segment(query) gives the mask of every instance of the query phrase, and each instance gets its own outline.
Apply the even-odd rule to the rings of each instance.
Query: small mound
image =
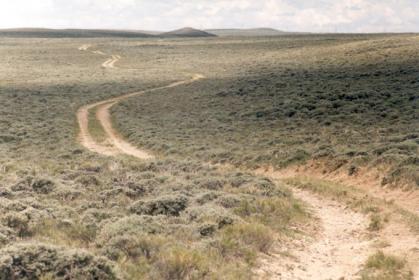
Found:
[[[270,28],[252,28],[250,29],[212,29],[206,30],[206,31],[221,37],[246,37],[271,36],[277,36],[289,34],[290,33]]]
[[[119,279],[116,275],[111,265],[103,258],[96,257],[85,252],[63,249],[58,247],[45,245],[21,244],[7,247],[0,250],[0,279],[40,279],[46,276],[50,276],[54,279]]]
[[[160,34],[160,36],[165,37],[217,37],[214,34],[204,31],[188,27],[184,28],[168,32]]]

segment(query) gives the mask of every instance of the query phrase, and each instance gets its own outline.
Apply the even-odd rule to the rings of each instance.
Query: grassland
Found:
[[[122,103],[114,109],[115,122],[126,137],[140,146],[168,155],[177,155],[215,162],[226,162],[249,167],[271,166],[281,168],[313,160],[327,162],[324,172],[330,172],[339,169],[350,175],[356,174],[360,168],[373,167],[383,169],[382,185],[418,187],[418,86],[418,36],[357,36],[311,36],[283,37],[272,39],[223,41],[206,44],[206,51],[202,53],[202,45],[195,44],[172,46],[177,52],[171,59],[188,55],[188,64],[197,66],[193,71],[200,71],[208,78],[187,88],[174,89],[170,94],[164,91],[147,95]]]
[[[140,278],[161,279],[210,278],[249,279],[259,253],[268,251],[279,238],[292,235],[297,224],[307,222],[308,215],[299,201],[294,198],[284,185],[277,184],[266,178],[244,173],[221,171],[197,160],[161,159],[144,162],[127,157],[107,158],[87,151],[77,142],[76,110],[83,105],[121,94],[159,86],[183,78],[188,69],[176,68],[166,73],[160,69],[168,62],[160,58],[165,51],[158,51],[150,58],[146,52],[131,59],[132,50],[151,49],[158,45],[185,44],[177,41],[172,42],[115,40],[110,43],[105,40],[33,39],[1,39],[0,51],[6,59],[0,71],[2,112],[0,120],[1,131],[0,188],[0,271],[1,279],[58,279],[62,278],[93,279],[136,279]],[[100,68],[104,60],[102,55],[78,50],[79,46],[88,43],[98,46],[107,53],[119,53],[122,57],[118,71]],[[101,130],[92,125],[94,136],[100,138]]]
[[[384,184],[405,184],[417,188],[417,139],[418,37],[413,35],[308,35],[258,38],[178,39],[27,39],[0,38],[0,52],[5,61],[0,67],[0,101],[2,105],[0,119],[0,278],[47,279],[64,278],[95,279],[247,279],[252,278],[258,255],[268,252],[279,242],[300,237],[302,229],[314,222],[302,202],[294,198],[285,184],[248,172],[220,169],[208,163],[227,163],[248,168],[267,166],[279,168],[312,160],[327,160],[331,170],[339,168],[352,172],[365,166],[387,165]],[[156,154],[158,159],[144,162],[127,156],[105,157],[85,150],[77,141],[76,112],[81,106],[123,94],[163,86],[189,77],[197,72],[207,78],[178,88],[157,91],[127,100],[113,107],[112,112],[115,127],[131,142]],[[121,56],[116,69],[105,69],[100,66],[108,56],[77,50],[87,43],[108,55],[117,54]],[[366,266],[365,277],[373,277],[381,261],[395,263],[394,270],[405,272],[401,261],[393,261],[379,255]],[[92,134],[99,141],[105,134],[90,115]]]

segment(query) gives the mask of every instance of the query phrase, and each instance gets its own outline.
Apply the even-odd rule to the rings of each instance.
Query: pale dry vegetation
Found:
[[[382,36],[311,36],[284,37],[261,40],[224,41],[221,46],[215,42],[206,44],[204,53],[201,46],[194,44],[174,46],[175,57],[187,56],[192,65],[197,65],[196,69],[208,78],[188,87],[148,94],[122,103],[113,109],[115,122],[124,135],[140,146],[169,155],[197,158],[215,162],[227,162],[246,167],[271,166],[279,168],[305,163],[310,160],[325,162],[324,172],[333,172],[339,170],[348,175],[355,175],[360,169],[372,167],[383,170],[382,186],[418,188],[418,94],[418,35]]]
[[[222,171],[208,162],[229,163],[251,167],[266,165],[281,167],[319,157],[333,158],[331,168],[354,168],[366,164],[391,164],[392,169],[385,184],[404,179],[410,183],[417,181],[417,106],[417,49],[412,47],[419,40],[413,36],[372,36],[306,36],[267,38],[169,40],[141,39],[0,39],[0,51],[5,59],[0,68],[0,153],[0,279],[20,278],[27,279],[250,279],[259,254],[269,252],[275,242],[281,242],[281,237],[294,238],[295,225],[311,222],[302,202],[295,199],[285,185],[246,172]],[[195,73],[205,74],[206,79],[193,84],[155,92],[123,102],[113,109],[114,124],[128,140],[155,153],[157,160],[145,162],[123,156],[108,158],[89,152],[78,144],[75,113],[80,106],[114,96],[164,85],[183,79]],[[117,53],[122,57],[115,70],[101,68],[103,55],[78,50],[79,46],[87,43],[108,54]],[[100,141],[104,133],[91,117],[92,135]],[[372,229],[380,226],[381,220],[372,223]],[[367,53],[377,55],[372,60]]]

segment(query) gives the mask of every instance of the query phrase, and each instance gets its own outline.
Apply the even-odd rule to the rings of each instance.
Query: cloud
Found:
[[[200,28],[249,27],[268,26],[291,31],[334,32],[334,31],[345,32],[419,31],[419,1],[415,0],[313,0],[261,0],[257,1],[245,0],[105,0],[12,0],[0,0],[0,28],[30,26],[63,28],[67,27],[82,28],[98,28],[167,30],[187,26],[192,26]]]

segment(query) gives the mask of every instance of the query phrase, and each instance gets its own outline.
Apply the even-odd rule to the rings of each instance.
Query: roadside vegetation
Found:
[[[261,40],[224,42],[219,48],[216,43],[207,43],[204,54],[201,46],[191,45],[173,46],[177,57],[188,56],[188,62],[208,78],[188,87],[152,93],[124,102],[113,108],[114,120],[123,134],[138,145],[161,153],[165,155],[197,158],[208,162],[227,163],[250,168],[269,166],[280,169],[286,167],[314,162],[321,163],[323,172],[340,172],[349,176],[356,176],[362,169],[375,169],[382,175],[381,184],[387,186],[418,189],[418,95],[418,35],[388,36],[325,36],[311,36],[284,37]]]
[[[0,50],[6,59],[0,70],[1,81],[0,100],[2,105],[0,123],[0,253],[0,279],[186,279],[248,279],[252,277],[258,255],[269,252],[274,244],[287,236],[291,236],[298,224],[309,222],[308,215],[299,201],[295,200],[285,186],[273,182],[267,178],[244,173],[221,171],[195,160],[165,159],[144,162],[128,157],[107,158],[87,151],[78,144],[75,113],[80,106],[127,92],[132,92],[163,85],[178,79],[183,79],[185,74],[165,73],[159,69],[166,61],[154,65],[154,58],[135,57],[134,63],[116,71],[102,69],[103,56],[77,50],[87,40],[43,39],[2,39]],[[124,58],[132,45],[143,48],[142,44],[153,45],[152,41],[116,41],[103,49],[109,52],[120,52]],[[104,140],[101,128],[90,115],[91,132],[97,141]],[[96,39],[93,43],[99,46],[107,41]],[[147,69],[147,74],[137,74]]]
[[[414,279],[412,273],[407,269],[405,260],[391,255],[385,255],[382,251],[378,251],[377,253],[369,257],[366,264],[364,269],[361,273],[361,279],[364,280],[410,280]]]

